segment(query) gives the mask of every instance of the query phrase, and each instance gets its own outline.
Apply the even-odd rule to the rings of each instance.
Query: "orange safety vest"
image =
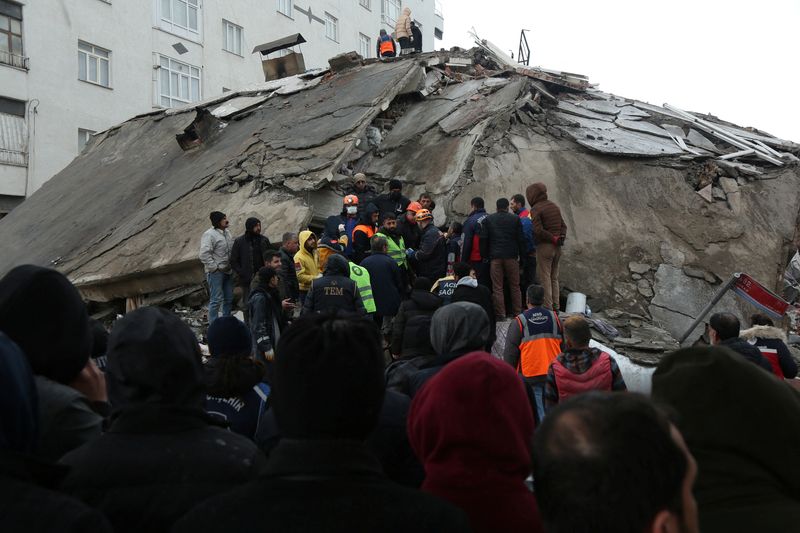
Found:
[[[380,42],[379,49],[381,55],[388,52],[394,52],[395,50],[394,44],[392,39],[387,39]]]
[[[519,346],[520,352],[520,358],[516,369],[525,377],[533,377],[546,375],[550,364],[554,361],[561,352],[561,343],[562,339],[560,322],[556,314],[548,309],[541,308],[537,313],[529,317],[522,313],[516,319],[522,333],[522,338]],[[545,320],[541,321],[542,314]]]
[[[371,238],[376,233],[375,229],[371,226],[370,226],[363,224],[359,224],[359,225],[355,227],[353,231],[354,236],[357,231],[361,231],[366,234],[368,238]]]

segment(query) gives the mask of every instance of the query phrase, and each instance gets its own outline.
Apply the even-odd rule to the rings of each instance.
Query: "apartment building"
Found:
[[[330,56],[353,50],[367,57],[375,57],[375,41],[381,27],[391,31],[403,8],[408,6],[423,33],[423,50],[432,50],[443,31],[443,17],[438,2],[431,0],[12,0],[0,0],[0,215],[7,213],[78,155],[92,134],[151,109],[186,105],[247,84],[263,81],[262,56],[251,52],[258,45],[299,32],[307,41],[294,49],[304,54],[306,68],[325,67]]]

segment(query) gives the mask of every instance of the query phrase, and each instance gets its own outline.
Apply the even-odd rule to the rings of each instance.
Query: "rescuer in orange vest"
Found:
[[[352,259],[356,264],[360,264],[363,259],[370,253],[370,240],[377,230],[377,223],[379,214],[378,209],[374,204],[370,203],[367,206],[358,224],[353,231],[353,252]]]
[[[521,374],[534,393],[535,403],[534,413],[538,423],[544,416],[544,393],[548,367],[562,351],[563,329],[556,313],[542,306],[544,298],[544,288],[539,285],[530,285],[526,291],[527,308],[509,325],[506,336],[506,342],[503,352],[503,358]]]
[[[377,41],[376,49],[378,58],[389,57],[396,57],[396,46],[392,37],[388,35],[385,29],[381,29],[379,37]]]

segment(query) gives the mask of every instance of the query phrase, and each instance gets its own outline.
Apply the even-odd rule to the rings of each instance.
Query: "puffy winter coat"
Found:
[[[489,215],[483,222],[480,237],[481,258],[496,259],[513,259],[527,255],[527,249],[520,220],[516,215],[506,212],[499,212]]]
[[[402,13],[396,22],[395,29],[395,36],[397,39],[404,38],[402,37],[408,38],[412,36],[411,23],[411,9],[407,7],[403,9]]]
[[[391,353],[405,357],[423,354],[415,353],[420,341],[418,331],[410,329],[409,325],[412,318],[419,316],[431,316],[443,304],[442,299],[430,292],[414,288],[410,294],[409,299],[402,302],[393,323],[391,342]],[[425,337],[426,344],[430,347],[429,330]]]
[[[417,262],[417,275],[420,277],[425,277],[432,280],[440,279],[446,275],[447,265],[447,255],[446,240],[435,225],[431,222],[422,232],[419,249],[414,256]]]
[[[554,203],[548,199],[546,186],[542,183],[536,183],[529,186],[526,190],[526,194],[528,201],[531,206],[531,212],[530,217],[533,223],[533,230],[536,243],[551,243],[561,237],[566,237],[567,227],[564,221],[559,207]]]

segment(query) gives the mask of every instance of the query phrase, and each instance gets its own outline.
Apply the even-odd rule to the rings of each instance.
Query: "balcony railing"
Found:
[[[4,51],[0,51],[0,64],[5,64],[17,68],[28,70],[29,58],[19,55],[11,53]]]
[[[27,152],[11,150],[0,148],[0,164],[27,167],[28,161],[28,156]]]

